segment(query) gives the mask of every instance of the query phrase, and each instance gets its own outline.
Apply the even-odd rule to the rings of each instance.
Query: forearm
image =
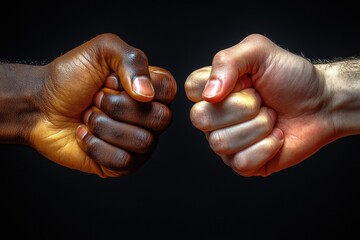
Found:
[[[315,65],[322,73],[325,78],[330,101],[329,107],[335,128],[335,134],[339,137],[360,134],[360,59],[352,58],[353,59],[348,59]]]
[[[8,64],[0,63],[0,143],[6,143],[27,144],[28,135],[30,131],[35,124],[40,111],[38,106],[39,92],[41,88],[41,80],[43,77],[43,68],[45,67],[20,64]]]

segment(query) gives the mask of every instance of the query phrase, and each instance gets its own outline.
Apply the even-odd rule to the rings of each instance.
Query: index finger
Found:
[[[148,67],[148,60],[145,54],[142,50],[131,46],[122,40],[121,38],[114,34],[102,34],[96,38],[95,44],[100,51],[100,56],[102,56],[107,64],[111,69],[114,72],[118,75],[121,83],[127,93],[134,99],[141,102],[148,102],[152,100],[154,96],[154,89],[150,79],[150,75]]]
[[[211,66],[206,66],[204,67],[196,70],[191,73],[187,78],[184,86],[186,95],[188,99],[194,102],[198,102],[203,100],[202,97],[202,93],[209,78],[211,71]]]
[[[154,66],[150,66],[149,68],[151,79],[151,81],[154,87],[155,91],[155,93],[154,100],[166,104],[170,104],[174,99],[176,95],[177,91],[177,84],[175,79],[171,73],[167,70],[159,67]]]

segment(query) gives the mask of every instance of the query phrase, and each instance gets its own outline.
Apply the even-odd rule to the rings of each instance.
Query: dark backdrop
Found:
[[[325,239],[332,237],[342,240],[345,234],[360,236],[358,230],[359,212],[359,136],[347,137],[328,145],[304,162],[266,178],[241,177],[225,165],[210,149],[203,134],[192,126],[189,119],[189,111],[192,105],[186,98],[183,86],[186,78],[193,70],[210,64],[215,53],[237,43],[250,33],[263,33],[284,48],[312,59],[327,59],[360,55],[359,10],[349,2],[342,1],[336,4],[326,2],[298,3],[245,2],[240,0],[234,5],[224,1],[207,3],[201,6],[155,2],[149,1],[145,4],[122,4],[118,2],[81,2],[68,4],[58,1],[49,3],[14,4],[2,7],[1,21],[0,60],[37,64],[49,61],[101,33],[112,32],[117,34],[128,43],[143,50],[149,58],[149,64],[163,67],[171,71],[178,82],[178,94],[173,104],[173,123],[163,135],[153,155],[142,168],[130,175],[121,178],[105,179],[62,167],[46,159],[32,149],[22,146],[0,145],[1,189],[2,209],[1,239],[5,233],[15,237],[23,235],[40,239],[141,239],[145,238],[164,239]]]

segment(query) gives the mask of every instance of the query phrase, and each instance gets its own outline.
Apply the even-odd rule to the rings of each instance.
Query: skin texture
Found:
[[[27,69],[27,78],[23,80],[20,74],[15,83],[20,86],[16,96],[24,96],[34,100],[30,102],[23,97],[21,103],[24,109],[19,108],[23,121],[28,123],[26,127],[22,124],[12,124],[9,116],[2,124],[13,125],[13,130],[2,139],[15,139],[11,142],[26,144],[34,148],[49,159],[63,166],[89,173],[96,174],[102,178],[123,176],[132,172],[141,166],[150,156],[155,147],[161,133],[169,126],[172,117],[170,105],[174,98],[177,90],[176,83],[171,73],[164,69],[148,65],[147,57],[142,51],[129,45],[114,34],[106,33],[98,36],[57,58],[47,65],[39,66],[16,65],[14,73],[9,74],[15,77],[23,68]],[[5,83],[10,70],[6,69],[2,79]],[[33,84],[23,83],[29,78]],[[4,111],[0,115],[5,116]]]
[[[211,66],[204,67],[191,73],[184,84],[187,97],[195,103],[191,110],[190,118],[194,126],[205,134],[210,146],[222,159],[225,163],[242,176],[267,176],[297,164],[309,157],[325,145],[341,137],[359,133],[359,96],[360,87],[359,80],[359,61],[353,61],[350,68],[344,67],[349,65],[349,61],[327,64],[314,65],[310,61],[281,48],[264,36],[257,34],[251,34],[235,46],[222,50],[215,55]]]

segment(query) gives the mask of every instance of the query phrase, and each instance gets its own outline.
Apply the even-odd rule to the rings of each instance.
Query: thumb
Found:
[[[232,92],[237,82],[239,75],[238,71],[236,66],[229,62],[226,64],[219,62],[219,54],[223,53],[218,53],[215,57],[212,66],[212,70],[210,74],[209,78],[202,93],[203,100],[210,102],[215,103],[222,101],[228,94]]]
[[[252,76],[257,70],[264,60],[266,55],[260,41],[261,36],[257,34],[254,34],[247,37],[239,43],[229,48],[220,51],[214,56],[212,64],[212,70],[208,80],[202,93],[203,99],[209,102],[216,103],[221,101],[234,90],[239,91],[245,88],[252,86]]]
[[[150,79],[148,60],[144,52],[137,48],[130,46],[116,35],[107,33],[100,36],[102,38],[100,42],[104,45],[99,47],[102,49],[105,60],[113,72],[115,72],[119,78],[121,84],[125,91],[134,99],[141,102],[150,102],[154,97],[155,93],[154,88]]]

